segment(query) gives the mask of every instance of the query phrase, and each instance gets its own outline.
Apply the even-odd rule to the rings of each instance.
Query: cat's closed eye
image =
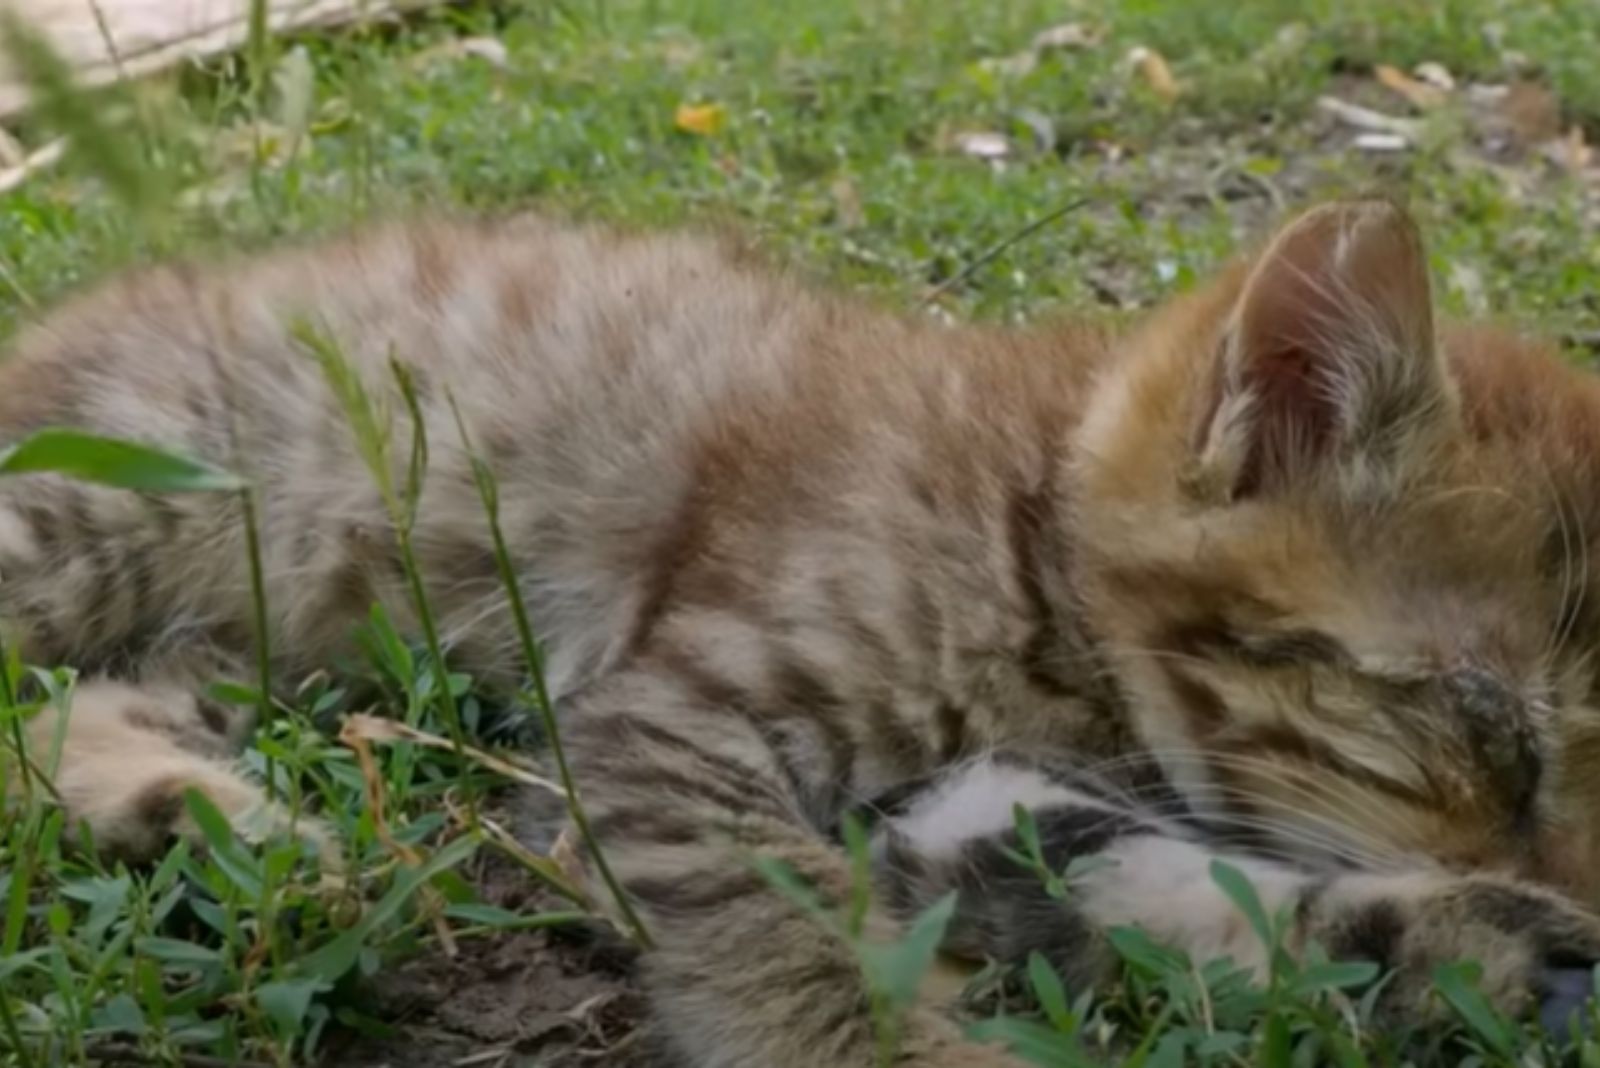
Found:
[[[1338,639],[1321,631],[1306,627],[1292,627],[1273,629],[1237,625],[1213,615],[1172,628],[1168,641],[1176,651],[1202,658],[1236,661],[1249,666],[1264,668],[1310,665],[1353,666],[1355,658]]]

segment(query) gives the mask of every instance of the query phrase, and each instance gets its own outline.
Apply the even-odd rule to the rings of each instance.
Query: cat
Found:
[[[887,904],[870,929],[887,938],[900,914],[952,888],[962,892],[948,947],[957,956],[1015,958],[1037,947],[1080,983],[1104,974],[1103,926],[1136,922],[1192,953],[1260,962],[1255,936],[1205,873],[1223,855],[1253,875],[1270,909],[1290,908],[1294,950],[1310,941],[1396,967],[1393,1004],[1418,1011],[1432,965],[1461,956],[1481,960],[1488,997],[1509,1009],[1560,996],[1575,969],[1600,960],[1600,716],[1595,712],[1589,532],[1600,530],[1600,385],[1535,344],[1487,329],[1436,326],[1425,253],[1413,221],[1386,199],[1326,203],[1288,222],[1262,249],[1122,333],[1071,325],[949,328],[802,283],[726,242],[689,235],[634,236],[542,220],[420,221],[237,261],[148,268],[69,301],[21,332],[0,372],[0,442],[62,424],[178,448],[239,470],[259,484],[274,669],[286,683],[324,665],[375,601],[413,625],[384,506],[298,322],[335,342],[374,393],[392,392],[391,357],[409,367],[434,447],[413,540],[454,661],[492,685],[516,685],[524,669],[452,405],[499,480],[503,522],[594,830],[654,940],[642,966],[662,1034],[682,1061],[706,1068],[848,1068],[878,1063],[857,960],[752,869],[752,854],[780,859],[830,901],[846,898],[853,870],[828,830],[861,800],[911,791],[877,846]],[[82,671],[56,783],[68,809],[105,848],[145,856],[185,828],[181,792],[194,785],[241,822],[272,811],[228,762],[251,727],[240,711],[198,699],[213,679],[250,677],[252,601],[237,502],[222,496],[133,494],[42,475],[0,481],[0,616],[29,659]],[[993,864],[1015,802],[1036,805],[1052,863],[1094,856],[1066,905]],[[1018,1061],[965,1038],[931,994],[903,1023],[899,1063],[917,1068],[998,1068]],[[49,713],[29,725],[36,747],[61,726]],[[404,405],[394,404],[396,441],[410,440]]]

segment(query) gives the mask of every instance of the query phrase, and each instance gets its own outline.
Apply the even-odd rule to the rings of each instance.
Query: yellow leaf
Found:
[[[1428,110],[1442,105],[1448,98],[1448,94],[1438,86],[1412,77],[1392,66],[1380,64],[1374,68],[1374,75],[1380,83],[1406,100],[1414,107],[1420,110]]]
[[[722,130],[726,123],[726,109],[718,104],[682,104],[677,109],[675,116],[675,125],[679,130],[700,136],[714,136]]]
[[[1164,102],[1171,103],[1179,96],[1181,89],[1165,59],[1161,54],[1150,48],[1139,46],[1130,51],[1127,58],[1127,63],[1140,74],[1150,89]]]

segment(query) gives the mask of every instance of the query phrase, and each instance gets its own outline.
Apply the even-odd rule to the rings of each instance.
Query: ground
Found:
[[[1010,321],[1064,314],[1124,318],[1203,275],[1292,207],[1331,195],[1378,189],[1407,201],[1427,230],[1441,302],[1555,337],[1580,361],[1600,346],[1600,163],[1588,147],[1600,134],[1600,9],[1587,1],[1454,0],[1433,5],[1367,0],[1191,2],[1187,0],[808,0],[532,0],[458,5],[410,20],[260,47],[93,101],[54,91],[21,132],[31,144],[65,131],[77,147],[64,164],[0,200],[0,333],[72,288],[127,263],[318,233],[424,206],[490,211],[526,207],[647,226],[728,226],[819,279],[933,315]],[[38,795],[8,808],[0,848],[0,1065],[79,1063],[438,1065],[639,1064],[648,1046],[621,936],[579,916],[561,867],[495,833],[507,778],[453,753],[410,744],[373,743],[369,765],[335,737],[355,691],[322,680],[284,704],[251,752],[288,797],[331,813],[350,845],[356,879],[342,892],[319,887],[292,846],[259,851],[216,831],[204,853],[181,848],[153,868],[105,870],[62,843],[59,819]],[[1068,1007],[1034,974],[1029,999],[1048,1010],[1032,1037],[1039,1064],[1075,1064],[1091,1054],[1144,1063],[1517,1063],[1529,1040],[1445,976],[1440,995],[1461,1017],[1455,1033],[1425,1039],[1372,1033],[1346,972],[1284,978],[1267,1001],[1228,978],[1130,941],[1124,988]],[[376,621],[356,673],[378,680],[388,714],[444,735],[447,703],[424,652],[405,646]],[[528,708],[494,711],[466,699],[462,715],[486,745],[539,734]],[[360,800],[377,789],[387,801],[384,824]],[[0,728],[26,707],[0,694]]]
[[[370,1011],[393,1029],[394,1034],[368,1037],[353,1035],[329,1051],[329,1062],[352,1068],[448,1068],[462,1063],[496,1065],[515,1063],[566,1068],[598,1063],[619,1068],[659,1068],[664,1059],[653,1054],[642,997],[631,977],[635,953],[604,926],[585,925],[504,935],[455,957],[426,952],[403,962],[375,984]],[[483,898],[517,911],[537,911],[553,903],[530,890],[526,874],[500,863],[478,881]]]

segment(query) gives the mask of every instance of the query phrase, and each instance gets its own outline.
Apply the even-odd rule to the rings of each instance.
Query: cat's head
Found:
[[[1529,346],[1490,334],[1436,328],[1425,253],[1413,222],[1394,204],[1373,200],[1328,204],[1290,223],[1253,261],[1160,313],[1130,338],[1105,373],[1080,431],[1075,470],[1082,589],[1144,738],[1194,808],[1271,850],[1381,865],[1427,856],[1452,866],[1516,871],[1600,896],[1600,710],[1592,706],[1590,586],[1600,571],[1587,546],[1600,531],[1600,401],[1593,383]]]

